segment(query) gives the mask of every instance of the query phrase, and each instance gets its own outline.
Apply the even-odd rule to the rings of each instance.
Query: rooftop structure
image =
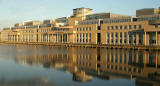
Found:
[[[93,13],[92,10],[93,9],[87,8],[81,7],[83,8],[79,8],[73,9],[73,16],[83,16],[88,15]]]
[[[58,18],[57,17],[56,22],[67,23],[68,23],[68,21],[67,17],[60,17],[62,18]]]
[[[45,20],[44,19],[43,24],[52,24],[56,21],[54,20]]]
[[[32,21],[26,21],[22,24],[25,26],[31,26],[43,24],[42,23],[41,21],[34,21],[30,20]]]
[[[142,16],[149,15],[160,14],[160,8],[156,9],[157,8],[146,8],[144,9],[136,10],[136,15],[137,17]]]
[[[110,12],[108,13],[102,13],[90,14],[86,16],[86,20],[99,19],[113,18],[122,17],[126,17],[126,15],[123,15],[111,13]]]

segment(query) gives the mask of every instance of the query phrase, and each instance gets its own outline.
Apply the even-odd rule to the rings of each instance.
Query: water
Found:
[[[75,48],[57,47],[38,46],[20,45],[10,45],[4,44],[0,46],[0,86],[160,86],[160,51],[142,51],[122,49],[88,48],[79,48],[73,47]]]

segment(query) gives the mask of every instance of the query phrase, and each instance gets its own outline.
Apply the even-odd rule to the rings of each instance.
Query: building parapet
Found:
[[[136,17],[128,16],[126,17],[121,17],[111,18],[105,19],[104,18],[103,23],[114,23],[127,22],[132,22],[137,21],[137,18]]]
[[[160,20],[160,14],[155,14],[153,15],[146,15],[137,17],[137,21],[147,21]]]
[[[99,21],[103,19],[95,19],[93,20],[87,20],[81,21],[77,24],[80,25],[84,25],[95,24],[99,24],[101,22]]]
[[[53,29],[52,27],[52,31],[69,31],[69,28],[58,28],[54,27]]]
[[[69,31],[74,27],[69,26],[65,26],[63,27],[54,27],[50,30],[55,31]]]
[[[145,9],[136,10],[136,15],[137,17],[142,16],[149,15],[160,14],[160,9],[158,8],[159,9],[155,8],[143,8]]]
[[[108,12],[110,13],[98,13],[94,14],[86,15],[86,20],[100,19],[112,18],[123,17],[128,17],[126,15],[116,14],[112,13]]]

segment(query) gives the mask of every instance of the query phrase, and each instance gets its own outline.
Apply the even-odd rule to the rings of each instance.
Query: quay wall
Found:
[[[153,45],[144,46],[146,45],[115,45],[101,44],[85,44],[71,43],[53,43],[39,42],[4,42],[0,41],[0,44],[9,44],[24,45],[35,45],[50,46],[54,46],[69,47],[77,47],[92,48],[101,48],[116,49],[125,49],[140,50],[150,50],[148,51],[153,50],[160,50],[160,46],[156,45],[152,46]]]

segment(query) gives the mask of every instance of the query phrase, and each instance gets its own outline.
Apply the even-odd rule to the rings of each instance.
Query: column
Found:
[[[59,34],[57,32],[57,38],[56,42],[58,43]]]
[[[75,43],[75,40],[74,42],[75,39],[74,40],[75,35],[75,34],[74,32],[72,38],[73,36],[73,41],[72,39],[73,42],[71,43]]]
[[[43,42],[43,34],[41,34],[41,42]]]
[[[129,45],[129,35],[127,31],[127,40],[126,44]]]
[[[122,44],[120,45],[124,44],[124,32],[122,32]]]
[[[62,37],[61,41],[62,39],[62,44],[64,41],[63,36],[63,32],[61,35]]]
[[[134,44],[134,40],[135,38],[133,33],[132,36],[132,40],[131,44]]]
[[[67,44],[68,42],[68,32],[67,34]],[[76,39],[76,41],[77,41],[77,40]]]
[[[17,41],[18,43],[18,39],[19,39],[17,34]]]
[[[13,35],[14,39],[14,43],[15,41],[15,35]]]
[[[83,33],[83,38],[84,36],[83,40],[84,38],[84,43],[86,43],[86,35],[87,34]]]
[[[30,40],[30,34],[28,34],[28,43]]]
[[[150,38],[150,34],[149,33],[147,34],[146,32],[146,45],[147,45],[151,44],[149,42]]]
[[[117,36],[118,42],[119,45],[120,43],[120,33],[122,32],[118,32],[118,38]]]
[[[143,37],[143,45],[146,45],[146,32],[144,32]]]
[[[48,35],[46,33],[45,38],[46,38],[46,42],[48,42]]]
[[[48,33],[48,42],[50,42],[50,35]]]
[[[137,53],[136,56],[136,63],[138,63],[140,58],[139,57],[139,53],[138,52],[134,52]]]
[[[115,44],[115,37],[116,39],[115,34],[113,31],[113,39],[112,37],[113,41],[113,44]]]
[[[136,45],[139,45],[139,34],[136,34]]]

